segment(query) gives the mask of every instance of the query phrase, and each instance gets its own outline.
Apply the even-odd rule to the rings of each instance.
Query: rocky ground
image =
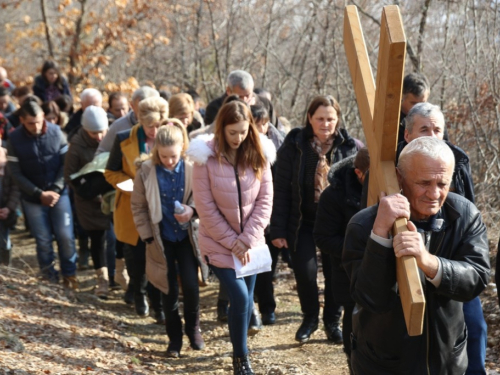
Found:
[[[155,324],[152,318],[141,319],[136,316],[133,309],[122,302],[123,291],[113,291],[107,301],[101,301],[92,295],[93,276],[91,271],[79,272],[81,291],[76,293],[66,291],[60,286],[47,283],[36,278],[37,270],[33,241],[25,232],[15,232],[12,237],[15,245],[13,267],[0,269],[0,374],[76,374],[91,373],[114,374],[232,374],[231,351],[227,327],[216,322],[215,304],[217,297],[217,284],[213,283],[201,289],[202,330],[206,343],[206,349],[202,351],[192,351],[186,343],[179,359],[165,358],[166,340],[164,328]],[[308,343],[300,345],[294,341],[294,334],[300,322],[300,309],[294,286],[293,275],[284,263],[279,263],[275,285],[278,304],[276,325],[264,327],[262,331],[249,339],[253,367],[257,374],[279,375],[284,374],[348,374],[346,362],[341,346],[328,343],[322,330],[317,331]],[[490,286],[482,295],[485,313],[489,326],[488,368],[490,374],[498,374],[500,370],[500,311],[494,286]]]

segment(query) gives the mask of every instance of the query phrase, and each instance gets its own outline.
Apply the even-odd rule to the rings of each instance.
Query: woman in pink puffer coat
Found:
[[[205,137],[200,136],[192,141],[187,153],[195,164],[193,172],[193,191],[196,209],[200,219],[199,236],[199,244],[203,259],[208,263],[215,274],[228,290],[230,302],[229,314],[229,328],[233,351],[234,374],[253,374],[248,358],[247,337],[248,324],[253,306],[253,293],[256,275],[237,279],[234,268],[233,253],[244,265],[250,260],[248,250],[254,247],[265,244],[264,231],[269,222],[272,209],[273,190],[270,163],[275,161],[276,151],[271,141],[260,137],[252,118],[250,110],[244,102],[234,101],[223,105],[217,116],[214,135]]]

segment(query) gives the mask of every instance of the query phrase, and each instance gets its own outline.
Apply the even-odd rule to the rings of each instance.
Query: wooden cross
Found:
[[[374,80],[356,6],[352,5],[345,8],[344,21],[344,46],[354,87],[362,123],[370,156],[370,173],[368,199],[368,205],[376,204],[381,191],[389,195],[400,192],[395,169],[395,162],[398,132],[406,47],[406,40],[398,5],[384,6],[382,13],[376,87]],[[425,299],[415,258],[411,256],[397,258],[397,281],[408,334],[414,336],[422,334],[425,305]],[[406,219],[397,219],[393,228],[393,235],[407,230]]]

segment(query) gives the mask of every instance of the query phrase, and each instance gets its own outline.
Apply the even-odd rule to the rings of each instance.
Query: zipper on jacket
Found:
[[[234,169],[236,180],[238,195],[238,199],[240,218],[240,228],[242,234],[243,232],[243,219],[242,204],[241,193],[241,189],[238,171],[237,168],[237,166],[234,166]]]
[[[429,315],[427,309],[428,311],[428,304],[426,303],[425,311],[426,331],[426,358],[427,374],[430,375],[429,358],[429,347],[430,343],[429,336],[430,335],[429,330]],[[430,254],[437,254],[443,242],[445,235],[445,230],[443,230],[439,232],[440,237],[438,245],[435,252]],[[429,245],[429,253],[430,251],[433,240],[432,242],[432,235],[431,238]],[[425,293],[426,301],[428,298],[427,293]]]
[[[297,228],[295,238],[294,249],[293,249],[296,253],[298,238],[298,234],[301,226],[302,218],[302,212],[301,207],[302,203],[301,188],[300,190],[301,185],[299,180],[298,184],[299,198],[299,224]],[[300,172],[303,154],[302,149],[296,144],[300,154],[299,161],[299,174],[300,176]]]
[[[425,312],[426,332],[426,359],[427,375],[430,375],[429,358],[429,323],[428,318],[429,320],[428,313],[428,306],[426,302]],[[426,294],[426,298],[427,300],[427,296]]]

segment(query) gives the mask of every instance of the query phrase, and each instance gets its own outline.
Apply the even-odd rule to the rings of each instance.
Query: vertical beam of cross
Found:
[[[400,191],[395,169],[395,161],[405,57],[406,39],[398,6],[385,6],[382,14],[376,89],[374,82],[367,51],[356,6],[346,6],[344,18],[344,45],[365,135],[370,155],[370,181],[368,201],[369,205],[376,203],[381,191],[391,195]],[[422,334],[425,305],[425,299],[415,258],[407,257],[397,258],[397,281],[407,329],[410,336]],[[405,219],[399,219],[394,223],[393,236],[407,229]]]

